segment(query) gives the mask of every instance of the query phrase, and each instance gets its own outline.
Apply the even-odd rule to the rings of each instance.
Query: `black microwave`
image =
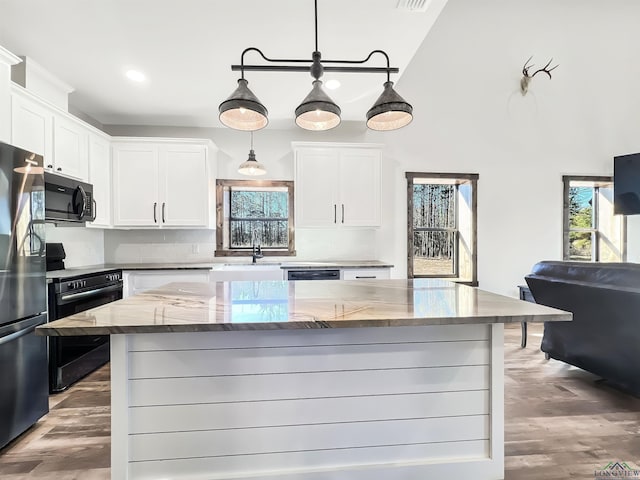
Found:
[[[57,223],[60,222],[66,222],[83,223],[95,220],[96,205],[93,196],[93,185],[48,172],[45,172],[44,176],[45,184],[45,221]]]

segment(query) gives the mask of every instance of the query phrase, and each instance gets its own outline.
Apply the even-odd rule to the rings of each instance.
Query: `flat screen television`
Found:
[[[640,153],[618,156],[614,157],[614,214],[631,215],[640,214]]]

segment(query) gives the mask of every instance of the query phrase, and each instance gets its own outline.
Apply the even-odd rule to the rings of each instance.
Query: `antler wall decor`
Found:
[[[529,73],[529,70],[534,67],[534,64],[529,65],[529,63],[533,57],[530,57],[525,63],[523,67],[522,72],[523,76],[520,82],[520,87],[521,93],[524,97],[528,91],[529,84],[535,75],[542,72],[546,73],[551,80],[552,77],[551,72],[559,66],[559,64],[549,68],[553,60],[554,59],[550,59],[548,63],[542,68],[537,70],[532,74]]]

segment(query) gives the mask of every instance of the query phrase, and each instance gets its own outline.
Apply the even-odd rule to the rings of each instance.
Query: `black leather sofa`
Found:
[[[550,357],[574,365],[597,375],[624,390],[640,396],[640,264],[624,263],[597,263],[545,261],[536,264],[529,275],[525,277],[536,303],[573,312],[573,322],[545,322],[541,349]]]

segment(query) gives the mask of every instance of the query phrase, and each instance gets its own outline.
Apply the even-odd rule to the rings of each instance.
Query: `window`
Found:
[[[217,209],[216,256],[251,255],[254,244],[261,246],[264,255],[295,255],[294,244],[293,204],[293,182],[286,181],[226,180],[216,181]]]
[[[476,238],[476,222],[477,174],[406,173],[408,184],[408,278],[426,277],[453,278],[473,284],[477,284],[476,259],[477,255]]]
[[[564,193],[563,260],[586,261],[617,262],[626,260],[626,221],[624,216],[613,216],[613,185],[611,177],[585,177],[563,176]]]

